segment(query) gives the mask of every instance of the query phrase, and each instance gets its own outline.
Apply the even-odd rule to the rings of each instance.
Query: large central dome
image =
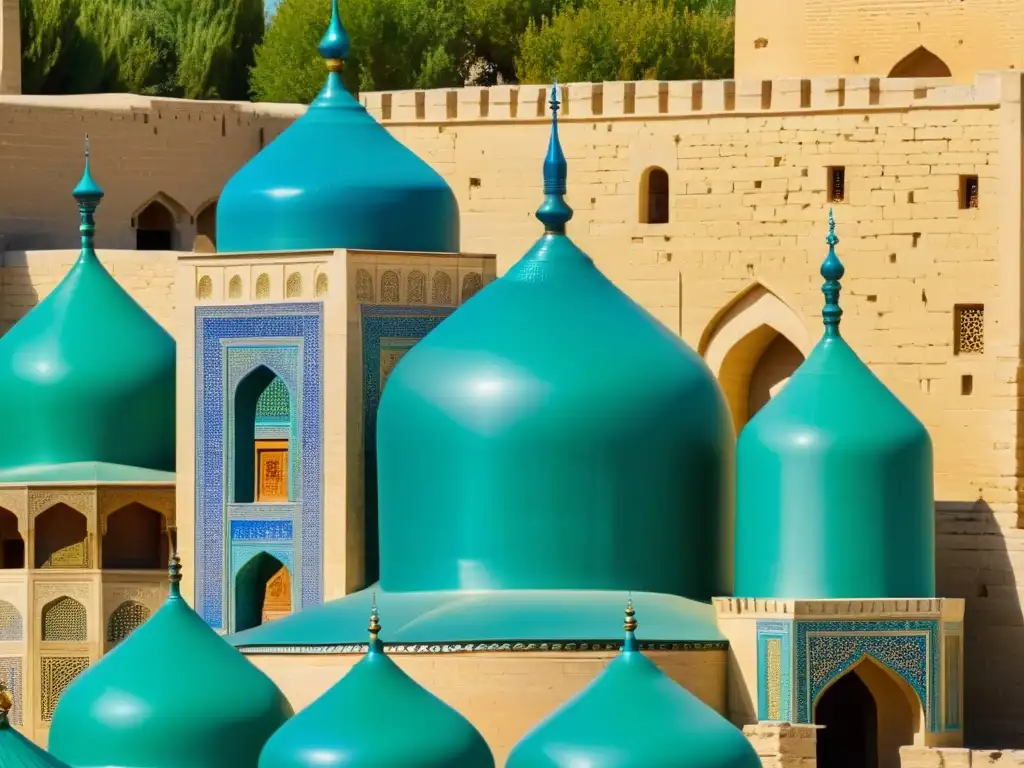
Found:
[[[340,22],[337,0],[333,0],[331,24],[319,47],[329,69],[327,82],[306,113],[237,172],[224,188],[217,207],[218,250],[224,252],[347,249],[419,252],[459,252],[459,215],[457,202],[449,186],[435,171],[376,122],[342,84],[340,72],[350,42]]]

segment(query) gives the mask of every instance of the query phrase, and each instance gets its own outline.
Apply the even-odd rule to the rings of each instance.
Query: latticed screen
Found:
[[[0,601],[0,641],[9,642],[23,640],[24,634],[22,617],[20,613],[13,604],[6,601]]]
[[[956,305],[955,310],[955,329],[954,354],[982,354],[984,350],[984,305]]]
[[[119,643],[145,622],[151,615],[149,609],[136,601],[127,601],[118,606],[111,615],[108,624],[107,641],[114,644]]]
[[[23,690],[22,673],[22,659],[18,657],[0,657],[0,689],[6,689],[10,694],[13,701],[13,706],[8,716],[9,720],[15,725],[23,725],[22,708],[22,694]]]
[[[420,271],[414,270],[409,274],[408,278],[407,303],[417,303],[421,304],[426,302],[426,274]]]
[[[58,599],[45,608],[42,617],[42,640],[46,642],[82,643],[87,641],[87,618],[85,606],[72,598],[64,596]]]
[[[397,303],[399,300],[399,278],[396,272],[392,271],[385,271],[381,278],[381,303]]]
[[[443,272],[439,272],[434,275],[432,282],[432,303],[436,305],[447,305],[452,303],[452,286],[450,276]]]
[[[51,721],[59,697],[72,681],[89,666],[89,657],[65,657],[47,656],[40,659],[40,717],[45,722]]]

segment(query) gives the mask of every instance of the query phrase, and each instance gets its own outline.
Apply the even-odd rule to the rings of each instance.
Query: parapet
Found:
[[[973,84],[956,84],[949,78],[821,77],[806,79],[686,81],[652,81],[592,83],[575,83],[560,86],[562,107],[561,120],[704,117],[730,115],[778,114],[976,106],[996,106],[1003,101],[1020,100],[1020,72],[984,72],[977,75]],[[368,111],[382,122],[397,124],[534,120],[548,120],[550,85],[506,85],[502,86],[364,93],[360,97]]]

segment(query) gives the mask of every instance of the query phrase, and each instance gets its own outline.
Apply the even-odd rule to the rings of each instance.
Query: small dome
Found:
[[[4,690],[0,692],[0,768],[69,768],[66,764],[57,759],[32,742],[12,727],[8,720],[8,714],[13,704],[10,694]]]
[[[217,206],[218,250],[222,252],[311,250],[343,248],[369,250],[427,252],[459,252],[459,212],[455,196],[441,176],[383,128],[343,86],[340,73],[350,42],[339,20],[337,0],[333,0],[332,19],[319,49],[329,68],[326,84],[305,113],[237,172],[224,187]]]
[[[926,428],[877,378],[840,335],[839,282],[845,272],[835,253],[835,222],[830,213],[829,254],[820,271],[825,280],[824,336],[782,391],[749,422],[739,437],[737,464],[736,594],[748,597],[838,599],[927,598],[935,595],[935,548],[932,445]]]
[[[191,608],[180,594],[180,560],[172,557],[170,598],[148,621],[72,682],[59,699],[50,729],[49,744],[52,753],[76,768],[182,768],[256,768],[260,751],[270,736],[293,714],[290,705],[274,683],[215,632]]]
[[[61,283],[0,339],[0,420],[5,426],[5,439],[0,442],[0,482],[72,482],[172,480],[175,463],[175,343],[171,336],[121,287],[100,262],[94,250],[95,211],[104,194],[91,177],[87,147],[84,176],[74,191],[81,217],[81,253]]]
[[[513,749],[506,764],[507,768],[675,768],[762,768],[761,760],[747,738],[731,723],[663,673],[641,653],[635,635],[636,622],[631,603],[626,612],[626,640],[622,651],[590,685],[534,728]]]
[[[375,605],[371,613],[369,652],[335,685],[281,728],[267,743],[260,757],[259,768],[317,768],[321,766],[342,766],[353,768],[495,768],[493,756],[479,732],[456,711],[416,683],[385,654],[378,634],[381,629]]]
[[[675,594],[699,600],[731,592],[731,468],[735,441],[724,397],[704,361],[676,335],[616,287],[564,233],[573,210],[565,203],[566,163],[557,134],[557,99],[552,91],[552,136],[544,167],[545,200],[537,214],[547,231],[521,260],[456,311],[407,353],[390,377],[379,408],[376,451],[379,497],[380,586],[387,591],[526,589],[639,590]],[[622,558],[623,542],[646,557]],[[423,492],[441,482],[450,490],[444,493]]]

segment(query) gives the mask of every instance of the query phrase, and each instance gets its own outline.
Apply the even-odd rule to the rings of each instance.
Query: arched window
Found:
[[[228,294],[230,299],[238,299],[242,298],[243,289],[242,278],[238,275],[234,275],[229,282],[229,289]]]
[[[421,270],[414,270],[409,273],[407,281],[407,303],[412,304],[422,304],[426,302],[426,276]]]
[[[452,302],[452,281],[450,276],[444,272],[436,272],[432,281],[432,303],[435,305],[450,305]]]
[[[327,273],[321,273],[317,275],[315,287],[315,294],[317,298],[322,298],[328,294],[329,281]]]
[[[889,78],[944,78],[952,76],[951,70],[939,57],[924,47],[918,47],[895,65],[889,74]]]
[[[35,568],[89,568],[89,563],[87,522],[84,515],[63,503],[59,503],[44,511],[35,519],[34,534]]]
[[[102,569],[163,569],[167,567],[167,547],[164,535],[163,517],[157,512],[139,503],[132,503],[110,514],[106,519],[106,529],[102,539]]]
[[[258,277],[256,283],[256,299],[265,299],[269,298],[270,290],[270,281],[268,273],[261,273]]]
[[[290,439],[293,432],[292,426],[293,410],[290,394],[284,382],[265,366],[259,366],[240,382],[235,392],[234,417],[234,499],[236,503],[281,503],[291,500],[294,481],[291,471]]]
[[[83,643],[87,642],[87,614],[85,606],[69,596],[62,596],[47,604],[42,610],[42,631],[41,638],[43,642]]]
[[[641,179],[640,202],[640,210],[639,214],[641,223],[656,224],[668,223],[670,214],[670,187],[668,173],[660,167],[653,167],[646,170]]]
[[[216,223],[217,201],[212,201],[201,210],[196,217],[196,231],[197,237],[206,237],[214,250],[216,247]]]
[[[144,623],[151,615],[150,610],[140,603],[130,600],[122,603],[115,609],[108,620],[107,633],[107,642],[114,646],[123,640]]]
[[[201,300],[206,300],[212,297],[213,287],[211,276],[204,275],[199,278],[197,289],[197,298]]]
[[[286,298],[297,298],[302,296],[302,280],[300,272],[293,272],[288,277],[286,281]]]
[[[11,602],[0,600],[0,642],[20,641],[24,639],[24,629],[22,616],[16,607]]]
[[[0,569],[20,569],[25,567],[25,542],[19,530],[19,525],[17,517],[14,513],[6,509],[0,508]]]
[[[174,250],[175,218],[171,210],[159,200],[154,199],[135,217],[136,235],[136,249],[148,251]]]

